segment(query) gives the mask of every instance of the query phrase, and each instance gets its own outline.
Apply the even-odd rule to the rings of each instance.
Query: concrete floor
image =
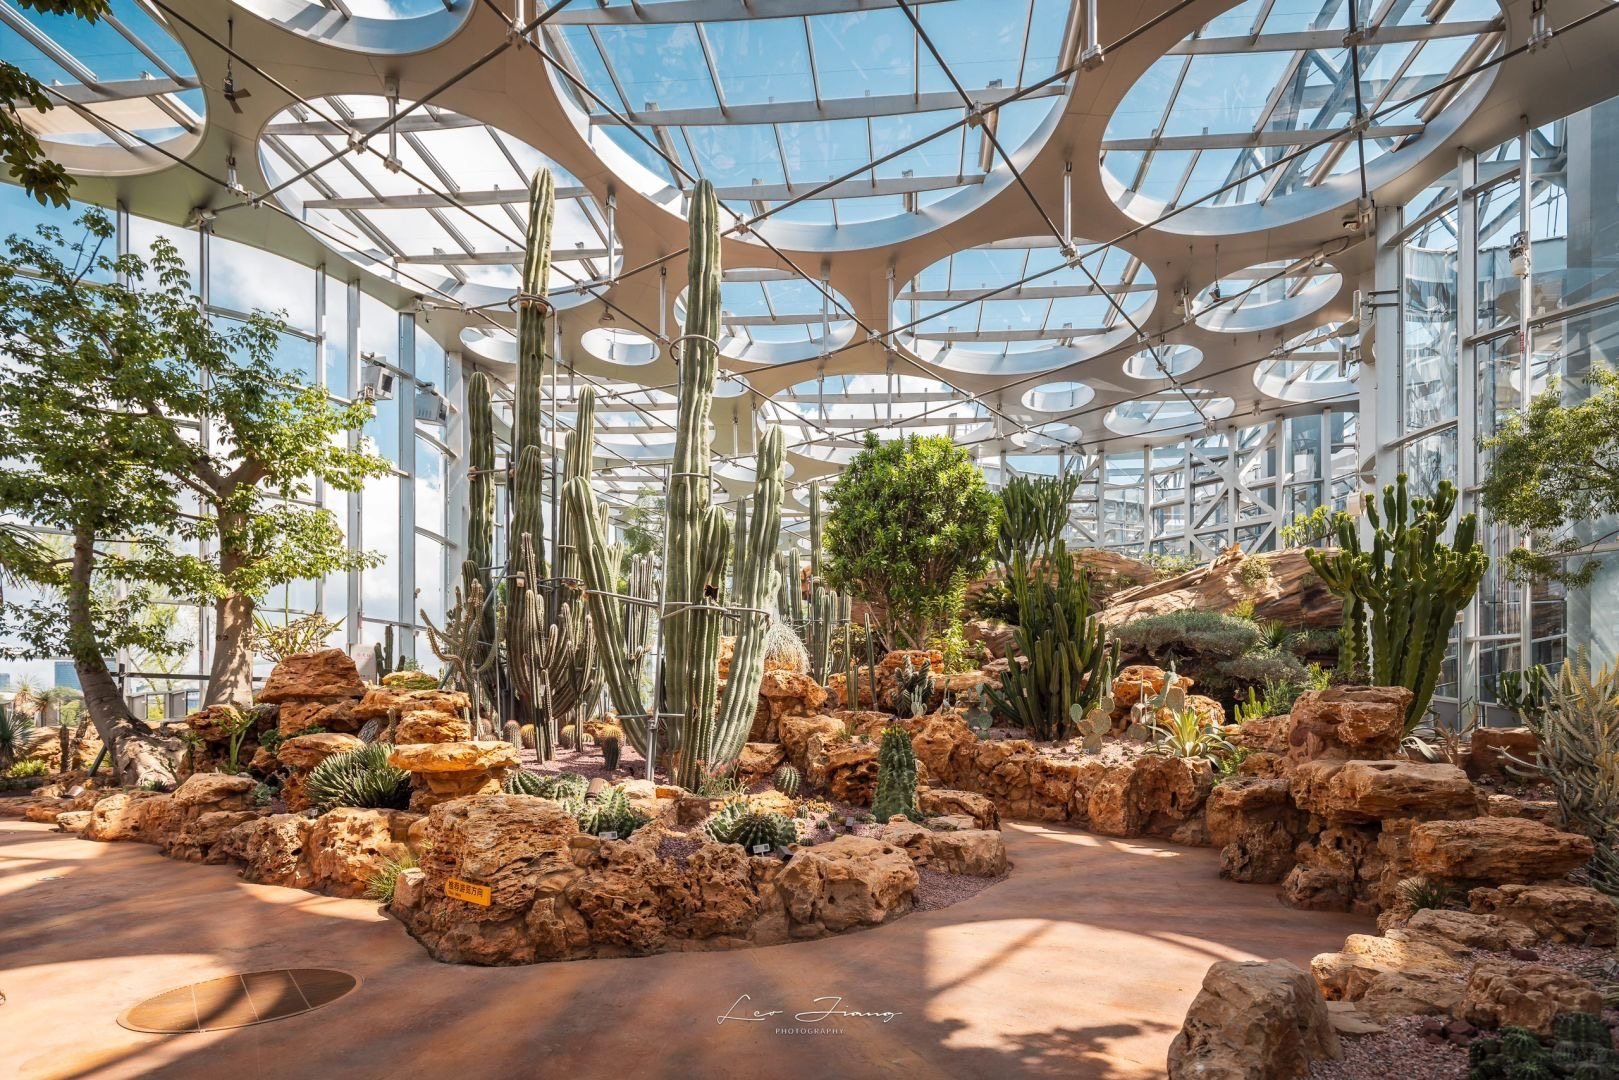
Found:
[[[1299,964],[1371,926],[1368,919],[1284,909],[1272,888],[1218,880],[1216,852],[1137,841],[1116,841],[1051,826],[1008,825],[1007,843],[1017,867],[1009,879],[950,909],[912,914],[873,931],[769,948],[491,969],[438,965],[373,903],[241,883],[231,868],[177,864],[141,844],[92,844],[39,825],[3,820],[0,828],[0,1071],[23,1077],[433,1077],[720,1078],[1013,1077],[1147,1078],[1164,1076],[1166,1051],[1209,964],[1217,959],[1285,957]],[[141,1035],[116,1026],[118,1014],[163,990],[235,972],[298,966],[340,967],[363,980],[355,993],[314,1013],[227,1032],[177,1036]],[[899,1014],[891,1019],[844,1017],[797,1025],[793,1013],[835,1008]],[[784,1011],[765,1022],[718,1021],[754,1009]]]

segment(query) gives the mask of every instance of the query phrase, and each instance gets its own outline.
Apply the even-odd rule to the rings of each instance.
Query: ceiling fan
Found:
[[[243,111],[238,101],[252,96],[248,89],[238,89],[234,82],[232,61],[234,25],[234,19],[227,19],[227,63],[222,88],[222,94],[234,112],[240,115]]]

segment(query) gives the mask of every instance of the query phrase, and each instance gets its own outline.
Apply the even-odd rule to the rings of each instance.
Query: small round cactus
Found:
[[[596,741],[601,750],[605,767],[610,771],[618,768],[621,755],[623,734],[622,730],[617,724],[603,724],[597,730]]]
[[[522,770],[518,770],[507,775],[503,782],[503,790],[507,793],[541,797],[544,793],[545,780],[533,773]]]
[[[780,813],[755,811],[745,797],[728,801],[703,824],[704,831],[717,842],[738,844],[751,854],[761,847],[772,849],[785,847],[797,841],[797,831],[792,820]]]
[[[798,770],[791,765],[784,765],[775,771],[773,778],[773,788],[790,799],[796,797],[801,785],[801,776]]]

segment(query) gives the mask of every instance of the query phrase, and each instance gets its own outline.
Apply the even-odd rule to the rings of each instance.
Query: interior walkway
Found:
[[[1284,909],[1270,887],[1218,880],[1216,852],[1137,841],[1115,841],[1050,826],[1008,825],[1007,842],[1016,867],[1009,879],[950,909],[910,914],[892,925],[826,940],[757,949],[490,969],[438,965],[374,903],[241,883],[231,867],[178,864],[145,845],[91,843],[33,824],[0,819],[0,1023],[8,1066],[20,1077],[434,1077],[724,1078],[1009,1077],[1162,1078],[1166,1052],[1208,965],[1216,959],[1284,957],[1301,964],[1371,926],[1368,919]],[[227,1032],[158,1037],[126,1031],[114,1021],[127,1007],[164,990],[234,972],[301,966],[342,968],[363,980],[355,993],[317,1012]],[[798,1027],[792,1014],[833,1007],[838,997],[844,1010],[899,1013],[891,1019],[836,1017]],[[717,1021],[751,1009],[784,1011],[766,1022]],[[822,1034],[782,1034],[782,1025]]]

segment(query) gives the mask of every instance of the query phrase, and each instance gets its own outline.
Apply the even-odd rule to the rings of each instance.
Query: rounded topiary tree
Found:
[[[827,581],[835,588],[851,592],[880,611],[889,644],[921,646],[957,614],[967,582],[984,569],[995,542],[1001,513],[997,499],[967,452],[943,436],[910,436],[885,443],[868,433],[865,446],[827,492],[832,508],[825,531]]]

